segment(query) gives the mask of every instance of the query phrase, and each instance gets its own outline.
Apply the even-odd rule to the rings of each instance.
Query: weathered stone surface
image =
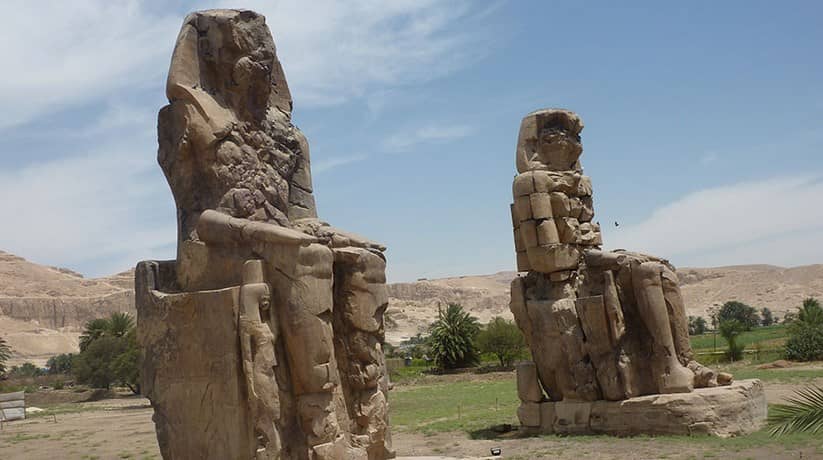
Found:
[[[607,401],[628,401],[643,395],[690,393],[696,388],[727,385],[733,380],[730,375],[720,374],[694,361],[689,339],[685,309],[674,268],[663,258],[625,251],[604,252],[599,249],[602,239],[599,223],[591,222],[594,217],[591,179],[584,175],[579,159],[582,149],[580,138],[582,123],[576,114],[559,108],[532,112],[523,119],[516,153],[517,175],[514,180],[512,214],[519,271],[529,271],[512,282],[511,310],[530,347],[539,380],[552,406],[553,421],[541,420],[542,429],[562,433],[590,433],[589,414],[592,405]],[[523,393],[529,388],[518,374],[518,392],[522,401],[534,401]],[[619,412],[619,406],[604,402],[612,410]]]
[[[144,350],[143,373],[164,458],[380,459],[392,457],[388,417],[388,376],[382,349],[386,300],[384,246],[318,221],[312,189],[308,142],[291,121],[292,100],[264,17],[248,10],[208,10],[187,16],[173,54],[167,85],[169,105],[160,110],[158,123],[159,161],[176,200],[179,224],[177,261],[140,263],[136,275],[139,341]]]
[[[767,406],[762,383],[758,380],[745,380],[731,385],[712,388],[701,388],[689,393],[642,396],[618,402],[596,402],[592,405],[591,422],[591,432],[621,435],[650,434],[676,434],[683,435],[706,434],[724,437],[748,434],[758,430],[762,427],[766,417]]]
[[[605,434],[628,436],[644,434],[663,435],[714,435],[722,437],[745,435],[759,430],[764,424],[767,406],[762,383],[758,380],[745,380],[728,386],[698,389],[690,393],[648,395],[617,401],[605,401],[583,402],[578,401],[544,402],[539,404],[539,411],[525,404],[521,405],[518,414],[529,423],[536,423],[535,411],[540,413],[540,430],[535,430],[534,425],[522,424],[529,432],[547,434]]]
[[[589,425],[593,403],[580,401],[560,401],[553,403],[554,408],[554,420],[552,424],[553,432],[560,434],[584,434],[592,432]]]
[[[533,362],[522,362],[517,365],[516,372],[518,396],[521,401],[526,402],[541,402],[544,398],[541,390],[536,367]]]
[[[518,419],[523,427],[541,427],[541,406],[539,403],[531,402],[522,402],[517,411]]]

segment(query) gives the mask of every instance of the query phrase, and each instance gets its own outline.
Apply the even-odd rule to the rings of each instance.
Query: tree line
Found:
[[[74,379],[76,383],[85,384],[95,388],[107,389],[114,385],[125,386],[135,393],[140,393],[138,361],[139,356],[134,319],[128,313],[114,313],[107,318],[94,319],[86,323],[79,339],[79,353],[67,353],[54,356],[49,359],[44,370],[29,362],[9,368],[6,364],[11,356],[11,350],[6,341],[0,338],[0,376],[11,378],[20,378],[37,377],[45,374],[56,375],[65,375]]]
[[[527,356],[525,340],[521,331],[512,321],[496,316],[487,325],[481,325],[478,319],[466,312],[460,304],[450,303],[445,309],[439,308],[437,318],[429,327],[426,335],[418,334],[404,342],[396,349],[386,344],[389,356],[410,357],[430,361],[438,368],[443,370],[473,367],[480,363],[482,355],[492,356],[500,367],[505,368],[511,367],[516,360]]]

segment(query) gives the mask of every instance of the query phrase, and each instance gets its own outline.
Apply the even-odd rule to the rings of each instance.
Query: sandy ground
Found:
[[[152,412],[147,400],[139,397],[129,397],[82,403],[75,403],[81,412],[36,417],[23,421],[7,423],[0,432],[0,459],[146,459],[159,459],[160,455],[151,418]],[[440,433],[432,436],[394,431],[393,436],[394,446],[399,456],[428,456],[432,458],[485,458],[494,446],[503,450],[502,458],[530,459],[534,458],[583,459],[627,459],[745,458],[771,460],[788,458],[819,459],[823,444],[800,449],[788,449],[780,444],[739,449],[729,452],[700,443],[674,442],[664,439],[644,438],[570,437],[540,437],[518,438],[516,432],[509,433],[496,440],[472,440],[463,432]],[[766,383],[767,400],[771,403],[777,402],[797,388],[797,384],[779,383]],[[823,384],[822,378],[809,383]],[[65,403],[56,407],[66,408]]]

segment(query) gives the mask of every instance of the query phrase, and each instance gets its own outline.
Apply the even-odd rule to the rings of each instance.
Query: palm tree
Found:
[[[127,313],[118,312],[112,314],[108,320],[108,329],[111,334],[116,337],[122,337],[129,333],[134,327],[134,319]]]
[[[732,363],[742,358],[745,345],[739,344],[737,340],[740,334],[746,330],[745,324],[735,319],[721,321],[719,327],[721,336],[725,338],[728,344],[727,356]]]
[[[108,319],[102,318],[94,319],[87,322],[79,339],[79,343],[80,351],[82,352],[94,341],[107,334],[109,327],[109,323]]]
[[[812,386],[795,391],[794,395],[788,399],[788,404],[777,404],[771,407],[771,414],[768,419],[770,433],[775,436],[791,433],[806,432],[814,434],[823,432],[823,387]]]
[[[125,337],[134,327],[134,319],[127,313],[115,312],[108,318],[99,318],[87,322],[80,338],[80,352],[84,351],[91,342],[104,336],[117,337]]]
[[[794,323],[799,327],[806,326],[819,326],[823,325],[823,309],[818,301],[814,298],[811,297],[804,300],[802,305],[798,310],[797,318]]]
[[[431,349],[437,366],[444,369],[450,369],[462,367],[468,367],[475,364],[479,361],[477,352],[474,343],[474,338],[479,331],[479,326],[477,318],[470,316],[459,304],[449,304],[446,310],[439,309],[437,321],[430,327],[430,337]]]
[[[11,356],[11,348],[4,339],[0,336],[0,376],[6,373],[6,363]]]

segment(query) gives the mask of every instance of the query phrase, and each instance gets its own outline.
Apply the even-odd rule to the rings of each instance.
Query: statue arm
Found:
[[[381,252],[385,251],[386,247],[379,243],[370,240],[360,235],[343,230],[332,226],[327,223],[315,218],[313,219],[303,219],[294,223],[295,227],[301,231],[315,236],[319,242],[326,244],[333,248],[358,247],[374,251]]]
[[[231,243],[241,243],[264,242],[276,244],[306,246],[319,240],[314,236],[298,231],[277,225],[232,217],[214,210],[206,210],[199,217],[196,229],[199,237],[203,242],[220,244]]]

